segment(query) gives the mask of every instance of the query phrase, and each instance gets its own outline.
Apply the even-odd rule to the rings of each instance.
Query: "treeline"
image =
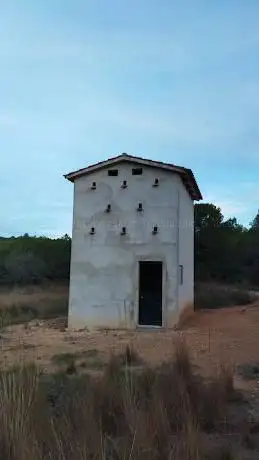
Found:
[[[22,236],[7,238],[0,237],[0,284],[4,285],[9,284],[21,284],[40,283],[46,280],[64,281],[69,279],[70,258],[71,244],[71,238],[66,234],[62,238],[52,239],[45,237],[37,237],[26,234]]]
[[[220,208],[212,204],[195,204],[195,277],[197,281],[218,281],[228,283],[239,283],[253,287],[259,287],[259,213],[255,218],[250,227],[246,228],[239,224],[235,218],[225,220]],[[65,234],[62,238],[52,239],[45,237],[37,237],[26,234],[22,236],[6,238],[0,237],[0,284],[19,284],[40,283],[45,280],[62,281],[68,281],[69,277],[70,262],[71,240],[69,236]]]
[[[195,207],[195,278],[199,281],[209,281],[213,280],[228,283],[237,283],[252,287],[259,287],[259,213],[254,219],[249,228],[245,228],[237,222],[236,218],[225,220],[220,208],[212,204],[197,204]]]

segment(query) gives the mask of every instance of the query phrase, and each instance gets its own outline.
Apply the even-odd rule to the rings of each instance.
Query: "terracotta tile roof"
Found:
[[[81,177],[92,173],[103,168],[107,168],[115,165],[122,162],[128,162],[163,169],[179,174],[185,186],[193,200],[201,200],[202,196],[192,171],[193,170],[189,169],[169,163],[147,159],[123,153],[117,156],[108,159],[78,170],[69,173],[63,176],[67,179],[72,182]]]

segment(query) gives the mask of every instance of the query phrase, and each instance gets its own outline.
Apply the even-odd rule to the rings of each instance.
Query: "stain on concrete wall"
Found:
[[[179,297],[179,314],[188,307],[189,310],[191,304],[193,307],[194,299],[194,208],[193,203],[187,191],[184,187],[179,187],[179,261],[179,265],[183,266],[182,279],[183,283],[179,285],[178,295]]]

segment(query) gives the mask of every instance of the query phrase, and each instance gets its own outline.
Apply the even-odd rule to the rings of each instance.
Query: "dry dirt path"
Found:
[[[43,369],[47,370],[51,362],[53,354],[85,352],[87,350],[97,350],[101,358],[106,361],[112,353],[120,353],[128,343],[132,345],[145,361],[150,364],[158,364],[172,356],[174,351],[174,340],[179,334],[185,338],[190,350],[194,363],[201,367],[202,372],[209,373],[214,372],[222,362],[235,365],[245,363],[259,362],[259,303],[245,308],[237,307],[225,309],[196,312],[181,331],[160,331],[156,332],[148,331],[138,332],[134,331],[70,332],[51,327],[48,322],[42,322],[38,326],[34,321],[27,327],[23,325],[11,326],[2,332],[0,343],[1,349],[0,362],[7,365],[23,361],[32,361],[36,360]]]

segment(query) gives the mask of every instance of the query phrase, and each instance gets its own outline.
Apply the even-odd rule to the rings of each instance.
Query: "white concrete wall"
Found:
[[[177,248],[178,232],[178,199],[185,209],[180,214],[180,219],[192,219],[193,204],[178,175],[165,171],[143,166],[143,174],[139,176],[132,176],[132,164],[122,163],[112,169],[119,169],[118,177],[110,177],[105,169],[87,176],[77,179],[74,186],[74,206],[69,305],[69,326],[73,328],[93,327],[136,328],[138,315],[138,261],[143,260],[162,260],[164,269],[163,326],[168,327],[173,325],[177,316],[178,308],[177,296],[178,288],[178,252]],[[181,302],[191,297],[191,289],[193,281],[193,272],[189,263],[192,257],[192,244],[181,236],[180,241],[182,254],[181,261],[189,267],[184,273],[185,283],[180,290]],[[159,187],[151,187],[155,177],[159,178],[160,183]],[[160,232],[156,235],[152,235],[153,225],[158,225]],[[143,213],[135,212],[139,202],[143,204]],[[121,226],[127,227],[127,235],[120,236]],[[123,180],[127,180],[128,188],[124,189],[120,187]],[[106,205],[111,203],[111,213],[105,213]],[[89,235],[90,227],[95,227],[95,235]],[[95,191],[90,188],[93,181],[98,185]],[[188,230],[185,237],[189,238],[191,234]]]
[[[193,309],[194,299],[194,208],[193,203],[187,191],[184,187],[180,187],[179,202],[180,206],[179,207],[179,265],[183,265],[183,284],[179,285],[178,296],[179,301],[178,304],[180,313],[187,309]]]

